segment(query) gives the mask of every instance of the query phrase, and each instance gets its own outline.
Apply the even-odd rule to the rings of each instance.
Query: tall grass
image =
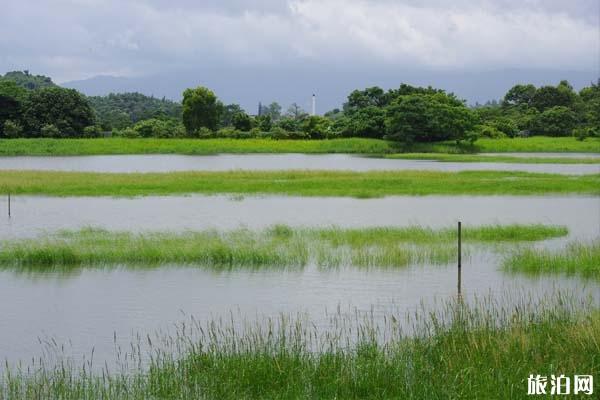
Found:
[[[216,194],[271,194],[309,196],[347,196],[361,198],[380,197],[394,195],[460,195],[464,194],[483,195],[518,195],[583,193],[588,194],[600,194],[600,174],[574,176],[554,174],[496,171],[464,171],[460,172],[410,171],[335,172],[321,171],[243,171],[209,172],[135,173],[97,173],[42,171],[0,171],[0,193],[64,196],[122,196],[186,194],[191,193]]]
[[[571,275],[578,275],[600,279],[600,240],[586,242],[574,242],[570,243],[563,249],[556,251],[544,249],[542,250],[529,248],[519,249],[504,260],[504,268],[510,271],[523,272],[534,274],[541,273],[563,273]]]
[[[77,365],[67,362],[52,364],[42,360],[31,368],[9,368],[0,385],[0,397],[10,398],[103,399],[425,399],[486,399],[527,398],[527,379],[530,374],[551,375],[600,374],[600,310],[559,297],[545,302],[521,302],[511,307],[500,306],[492,301],[479,301],[469,306],[461,301],[450,301],[439,310],[419,309],[410,319],[412,326],[410,333],[399,327],[400,316],[389,315],[384,321],[361,317],[352,322],[344,314],[334,317],[331,326],[323,331],[307,319],[282,317],[242,327],[234,322],[212,321],[205,323],[194,322],[159,342],[147,337],[150,358],[147,366],[135,362],[142,352],[132,355],[134,369],[123,372],[106,370],[94,372],[90,365]],[[596,379],[594,394],[600,388]],[[141,348],[134,343],[131,349]]]
[[[402,266],[425,263],[446,264],[456,258],[456,231],[450,228],[434,229],[419,226],[395,228],[389,227],[356,229],[328,228],[293,228],[283,225],[277,225],[261,231],[242,229],[221,232],[213,230],[179,233],[146,233],[112,232],[100,229],[89,228],[78,231],[65,231],[32,239],[6,241],[0,245],[0,264],[8,266],[33,266],[119,264],[145,265],[169,263],[201,265],[219,269],[235,266],[258,267],[274,266],[281,267],[301,267],[312,261],[325,268],[348,264],[359,266]],[[567,235],[567,228],[560,226],[534,225],[490,225],[464,228],[464,243],[496,243],[508,241],[534,241]]]
[[[474,146],[458,146],[453,142],[421,143],[410,146],[402,146],[397,143],[376,139],[351,138],[327,140],[280,140],[258,139],[143,139],[108,138],[104,139],[0,139],[0,155],[8,156],[23,155],[92,155],[115,154],[194,154],[199,155],[225,153],[347,153],[380,154],[404,152],[449,153],[472,153],[480,151],[491,152],[600,152],[600,140],[591,138],[584,141],[579,141],[571,137],[533,137],[529,138],[497,139],[479,139]]]

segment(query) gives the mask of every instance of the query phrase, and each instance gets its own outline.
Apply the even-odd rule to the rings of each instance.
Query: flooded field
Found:
[[[392,313],[400,315],[436,300],[450,299],[456,296],[456,264],[442,266],[424,265],[405,268],[360,268],[356,267],[322,268],[312,264],[305,267],[258,270],[244,268],[216,271],[200,267],[169,265],[150,268],[75,268],[67,272],[6,269],[0,272],[0,354],[10,362],[26,361],[55,346],[49,338],[66,345],[64,353],[78,359],[94,350],[94,358],[101,365],[115,361],[115,333],[118,345],[127,346],[138,332],[147,333],[172,329],[174,325],[192,316],[198,320],[239,316],[251,320],[270,316],[302,314],[326,328],[326,312],[338,309],[371,312],[377,317]],[[329,226],[352,227],[420,225],[434,227],[454,226],[459,219],[465,226],[486,224],[539,223],[567,226],[569,237],[539,242],[539,246],[558,248],[571,240],[600,238],[600,202],[597,197],[439,196],[411,197],[389,197],[378,199],[270,197],[184,196],[125,198],[90,197],[62,198],[18,196],[12,198],[12,218],[2,217],[1,239],[32,237],[62,229],[74,230],[88,226],[130,231],[176,231],[212,228],[228,230],[240,227],[259,229],[276,224],[295,226]],[[600,286],[597,282],[559,275],[535,277],[504,272],[501,268],[501,256],[490,250],[474,250],[464,262],[462,284],[465,299],[490,295],[519,300],[525,295],[543,299],[558,290],[575,293],[578,298],[600,301]],[[0,208],[5,209],[7,199],[1,199]]]
[[[388,159],[356,156],[343,154],[309,155],[303,154],[256,154],[236,155],[224,154],[222,155],[192,156],[180,155],[125,155],[50,157],[0,157],[0,170],[42,170],[100,172],[161,172],[184,171],[272,170],[339,170],[362,171],[389,170],[428,170],[453,172],[457,171],[478,170],[516,171],[567,174],[591,174],[600,172],[600,164],[541,164],[485,162],[444,162],[425,160]]]

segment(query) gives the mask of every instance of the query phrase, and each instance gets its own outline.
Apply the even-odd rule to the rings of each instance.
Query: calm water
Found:
[[[49,170],[103,172],[159,172],[182,171],[275,170],[342,170],[361,171],[384,170],[425,170],[448,171],[483,170],[520,171],[568,174],[583,174],[600,173],[600,164],[530,164],[481,162],[475,163],[442,162],[425,160],[411,160],[372,158],[341,154],[312,155],[298,154],[251,154],[237,155],[226,154],[222,155],[197,156],[175,155],[117,155],[95,156],[45,157],[0,157],[0,170],[14,169],[19,170]]]
[[[0,271],[0,357],[13,362],[41,355],[46,346],[37,342],[39,338],[52,337],[59,343],[67,343],[67,354],[79,359],[94,348],[94,361],[101,366],[105,360],[110,364],[115,358],[113,338],[116,331],[119,344],[128,345],[136,332],[147,333],[170,328],[190,315],[200,320],[225,316],[232,310],[249,319],[284,314],[305,313],[318,324],[326,325],[325,309],[332,310],[339,306],[366,311],[373,309],[377,316],[394,309],[402,313],[415,308],[422,302],[451,298],[456,295],[456,266],[416,266],[404,269],[362,269],[349,267],[329,270],[308,266],[302,269],[249,271],[244,269],[222,272],[190,267],[170,266],[147,270],[109,269],[85,269],[66,274],[56,272],[38,273],[21,273],[10,270]],[[571,231],[570,238],[547,241],[545,245],[557,248],[572,239],[590,239],[600,236],[600,199],[596,197],[565,197],[457,196],[393,197],[377,199],[268,197],[189,196],[185,197],[101,198],[13,197],[13,218],[0,217],[0,238],[31,237],[44,232],[92,225],[117,230],[171,230],[216,228],[229,229],[241,226],[259,228],[274,224],[337,226],[411,225],[448,226],[460,219],[466,224],[503,223],[542,223],[567,225]],[[492,253],[476,253],[463,264],[463,290],[468,298],[490,294],[517,293],[544,298],[557,289],[564,289],[583,297],[591,296],[600,303],[600,285],[562,276],[531,277],[503,273],[499,268],[499,259]],[[0,209],[5,210],[7,199],[0,199]]]

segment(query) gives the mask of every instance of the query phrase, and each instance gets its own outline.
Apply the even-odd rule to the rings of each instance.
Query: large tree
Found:
[[[573,90],[572,86],[566,81],[562,81],[556,86],[543,86],[537,89],[531,101],[531,105],[541,112],[547,109],[558,106],[571,107],[576,99],[576,94]]]
[[[415,141],[426,142],[448,140],[461,140],[465,138],[467,132],[473,129],[476,122],[476,116],[460,101],[453,96],[442,93],[434,94],[415,94],[400,96],[390,104],[386,111],[386,124],[387,138],[408,143]]]
[[[534,85],[530,84],[517,84],[510,89],[506,94],[501,104],[505,107],[515,106],[520,107],[527,107],[531,106],[532,100],[536,93],[536,89]]]
[[[189,135],[193,134],[202,128],[207,128],[214,131],[218,126],[223,106],[212,91],[204,87],[198,87],[194,89],[186,89],[183,93],[183,109],[182,113],[183,123]]]
[[[81,135],[86,127],[94,124],[95,120],[93,110],[85,97],[74,89],[68,89],[57,87],[49,87],[31,91],[24,105],[23,121],[27,132],[35,137],[42,133],[42,127],[52,125],[58,129],[60,136],[69,137]]]

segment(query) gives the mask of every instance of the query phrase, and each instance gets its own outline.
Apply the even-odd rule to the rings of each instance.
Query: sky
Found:
[[[198,81],[214,81],[217,86],[244,71],[278,76],[277,86],[292,81],[305,70],[319,77],[318,82],[335,81],[334,87],[351,87],[350,81],[341,82],[344,76],[358,86],[370,84],[371,78],[361,81],[360,76],[415,74],[419,71],[443,75],[481,73],[488,71],[531,71],[548,70],[597,75],[600,67],[600,0],[451,0],[202,0],[64,0],[42,1],[3,0],[0,18],[0,72],[27,69],[32,73],[48,75],[58,82],[78,81],[99,76],[125,77],[138,82],[145,77],[170,75],[181,70],[187,84],[194,71],[199,71]],[[232,84],[244,86],[240,79],[232,79]]]

